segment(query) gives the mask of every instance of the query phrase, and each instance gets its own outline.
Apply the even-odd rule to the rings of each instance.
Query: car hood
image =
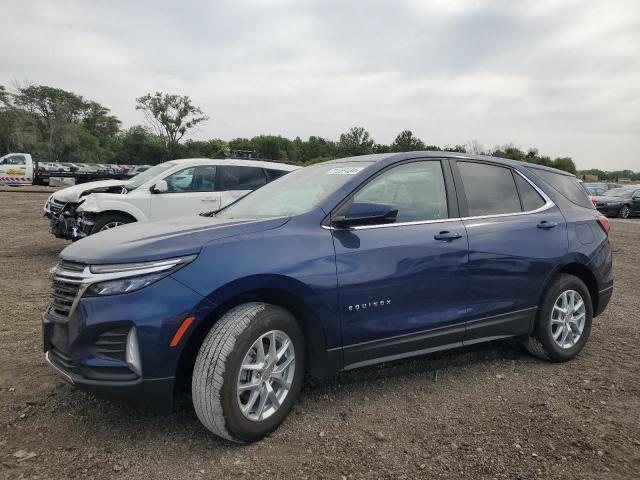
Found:
[[[213,217],[194,216],[181,219],[174,219],[150,222],[137,222],[101,232],[87,237],[70,245],[61,252],[60,257],[66,260],[90,264],[107,264],[150,261],[198,253],[204,245],[212,241],[234,236],[250,234],[280,227],[288,221],[290,217],[284,217],[265,219],[220,219]]]
[[[112,187],[122,186],[125,182],[121,180],[101,180],[103,181],[98,181],[86,183],[65,188],[55,192],[52,196],[55,200],[63,202],[78,202],[81,196],[96,192],[105,191]]]

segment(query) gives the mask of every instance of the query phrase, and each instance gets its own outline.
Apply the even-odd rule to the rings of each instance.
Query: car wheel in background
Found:
[[[123,215],[117,214],[105,214],[97,218],[91,230],[90,234],[94,234],[99,232],[120,226],[125,224],[132,223],[131,219]]]
[[[225,313],[216,323],[206,337],[197,356],[192,377],[192,395],[194,407],[198,417],[205,427],[215,434],[229,440],[240,443],[257,441],[271,432],[286,418],[298,395],[303,383],[306,357],[304,335],[296,319],[286,310],[277,306],[254,302],[238,306]]]
[[[620,210],[619,213],[619,218],[627,219],[630,215],[630,209],[628,205],[623,205]]]
[[[533,334],[526,339],[525,345],[529,352],[538,357],[555,362],[564,362],[572,359],[577,356],[587,342],[591,328],[593,313],[592,300],[588,289],[580,279],[572,275],[561,274],[555,276],[546,291],[537,314]]]

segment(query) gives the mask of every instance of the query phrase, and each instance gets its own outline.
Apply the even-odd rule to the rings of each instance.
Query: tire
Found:
[[[246,303],[231,309],[220,318],[207,335],[197,355],[192,378],[192,396],[194,408],[201,423],[214,434],[231,441],[239,443],[253,442],[261,439],[278,427],[286,417],[296,400],[304,381],[306,356],[304,334],[296,319],[286,309],[264,303]],[[242,413],[241,402],[248,397],[246,405],[250,403],[255,391],[248,391],[238,395],[240,382],[248,375],[255,377],[244,385],[254,382],[261,384],[255,395],[266,395],[266,382],[271,382],[272,388],[279,396],[282,392],[279,381],[273,381],[271,374],[276,375],[277,364],[261,370],[251,371],[240,368],[251,355],[258,343],[264,346],[263,340],[270,345],[272,332],[287,336],[291,341],[294,353],[293,370],[288,370],[290,386],[275,411],[265,418],[247,418],[251,413]],[[252,413],[257,416],[262,397],[259,397]],[[264,363],[270,363],[267,355]],[[284,343],[275,343],[283,348]],[[260,372],[263,378],[256,378]],[[270,402],[270,408],[274,408],[274,404]]]
[[[90,234],[92,235],[101,231],[116,227],[125,224],[132,223],[132,220],[128,217],[124,215],[118,214],[106,214],[98,217],[95,222],[91,229]]]
[[[618,216],[620,218],[625,219],[629,218],[631,212],[630,211],[630,207],[627,205],[623,205],[620,210]]]
[[[576,276],[565,274],[559,274],[554,276],[544,295],[536,317],[533,334],[525,340],[525,346],[532,355],[553,362],[566,362],[576,357],[584,347],[588,339],[591,330],[593,314],[593,309],[591,297],[589,291],[583,282]],[[561,298],[566,292],[568,300],[572,296],[570,292],[574,292],[575,305],[579,305],[578,296],[581,297],[583,308],[584,319],[581,332],[577,340],[571,346],[571,340],[575,339],[576,334],[579,329],[577,324],[569,322],[569,327],[561,324],[562,320],[556,317],[563,317],[559,309],[555,310],[556,302],[562,302]],[[558,343],[562,341],[562,333],[558,336],[558,340],[554,339],[560,328],[571,329],[567,337],[567,344],[563,347]],[[578,312],[572,316],[574,320],[583,317]],[[552,315],[557,318],[552,321]]]

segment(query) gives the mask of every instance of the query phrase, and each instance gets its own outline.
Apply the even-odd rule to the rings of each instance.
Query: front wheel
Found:
[[[619,218],[625,219],[629,218],[630,214],[630,209],[628,205],[623,205],[620,210],[619,213]]]
[[[91,229],[90,234],[94,234],[103,231],[107,230],[126,224],[133,222],[130,218],[120,214],[106,214],[98,217],[95,222]]]
[[[205,427],[215,434],[232,441],[241,443],[259,440],[271,432],[286,418],[298,395],[302,385],[305,371],[305,344],[303,332],[295,318],[286,310],[277,306],[257,302],[243,304],[230,310],[219,319],[205,339],[196,358],[192,380],[192,395],[194,407],[198,417]]]
[[[588,289],[580,279],[572,275],[562,274],[555,276],[548,288],[544,296],[537,314],[533,335],[529,336],[525,344],[530,353],[541,358],[555,362],[564,362],[575,358],[584,347],[588,339],[591,329],[593,313],[592,300]]]

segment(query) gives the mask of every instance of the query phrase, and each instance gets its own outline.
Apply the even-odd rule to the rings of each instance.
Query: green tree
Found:
[[[395,140],[391,144],[389,148],[391,152],[399,152],[420,151],[425,149],[425,145],[422,140],[414,136],[411,130],[404,130],[396,136]]]
[[[375,142],[370,136],[369,132],[362,127],[352,127],[348,132],[341,134],[337,146],[337,152],[339,157],[345,157],[369,154],[373,153],[373,149]]]
[[[171,158],[174,154],[177,145],[186,134],[209,119],[200,108],[194,105],[188,96],[174,95],[157,92],[153,95],[148,94],[136,99],[136,110],[144,111],[145,117],[156,133],[164,142],[167,153]]]

